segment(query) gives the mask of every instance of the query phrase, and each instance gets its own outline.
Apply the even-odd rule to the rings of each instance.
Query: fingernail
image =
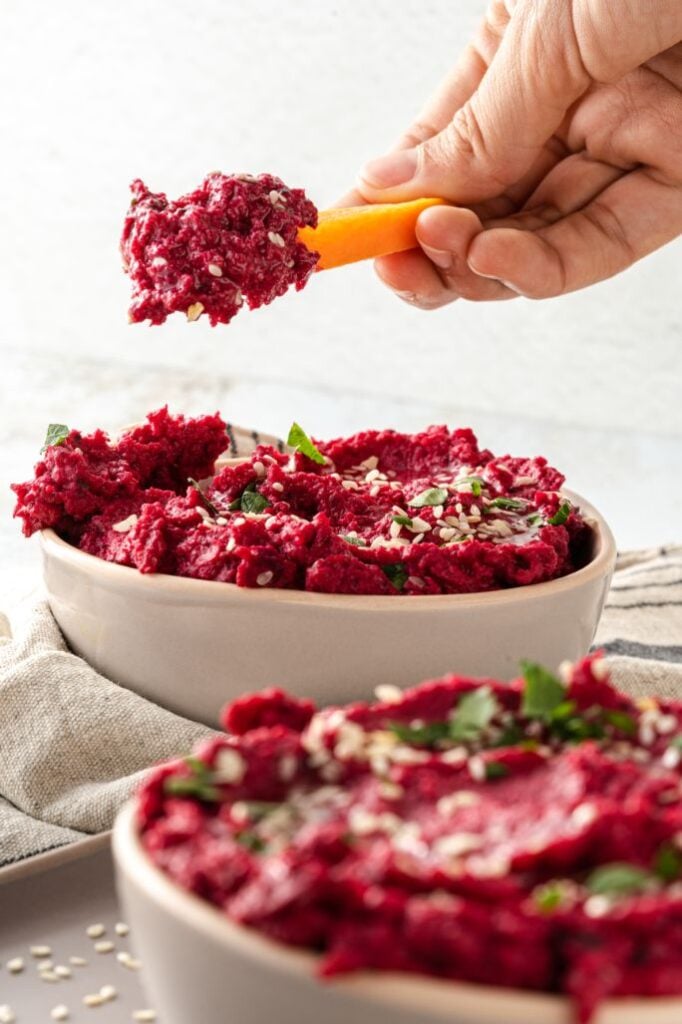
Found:
[[[495,280],[510,290],[520,295],[523,295],[518,286],[502,279],[493,274],[486,274],[477,269],[470,259],[468,262],[469,269],[478,276],[486,279]]]
[[[394,294],[399,298],[404,301],[410,304],[414,304],[417,300],[418,297],[416,293],[408,291],[398,291],[394,290]]]
[[[373,188],[382,189],[393,187],[407,182],[415,175],[417,168],[417,152],[413,149],[394,152],[373,160],[366,164],[360,173],[360,177]]]
[[[453,265],[453,254],[446,250],[436,249],[428,246],[422,245],[422,249],[429,259],[440,269],[446,271],[451,269]]]

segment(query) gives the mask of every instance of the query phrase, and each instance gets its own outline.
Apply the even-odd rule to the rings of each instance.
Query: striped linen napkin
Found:
[[[149,765],[189,750],[199,738],[212,734],[205,726],[183,719],[98,675],[91,667],[68,650],[44,599],[13,610],[13,636],[6,619],[0,616],[0,828],[0,866],[110,828],[117,810],[133,791]],[[682,546],[621,555],[595,644],[607,654],[615,683],[633,696],[653,695],[682,699]]]

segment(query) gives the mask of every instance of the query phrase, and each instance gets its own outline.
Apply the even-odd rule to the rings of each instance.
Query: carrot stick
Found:
[[[412,201],[392,204],[378,204],[321,211],[318,216],[318,226],[314,228],[306,227],[299,229],[298,238],[307,248],[320,254],[318,269],[327,269],[358,261],[415,248],[417,244],[415,232],[416,221],[420,213],[430,206],[443,204],[444,200],[436,198],[423,198]]]

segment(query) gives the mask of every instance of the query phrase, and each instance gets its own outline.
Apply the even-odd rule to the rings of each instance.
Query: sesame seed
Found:
[[[58,982],[60,978],[54,971],[50,970],[48,971],[40,971],[39,974],[40,979],[45,982],[52,983]]]
[[[108,984],[101,987],[99,994],[103,1000],[110,1001],[116,998],[118,993],[115,987],[110,984]]]
[[[285,247],[285,242],[283,238],[279,233],[270,231],[267,236],[270,242],[274,245],[281,248]]]
[[[384,703],[397,703],[401,701],[403,696],[403,692],[398,686],[391,684],[381,684],[375,687],[374,692],[378,700]]]
[[[77,956],[69,956],[69,963],[74,966],[82,967],[87,965],[87,959]]]
[[[94,939],[102,937],[104,935],[106,930],[104,925],[101,923],[97,923],[91,925],[86,928],[86,935],[90,938]]]
[[[278,766],[278,773],[281,780],[288,783],[295,775],[298,768],[298,760],[293,754],[286,754],[280,758]]]
[[[273,580],[274,574],[272,571],[266,571],[259,574],[256,579],[258,586],[265,587]]]
[[[24,966],[25,966],[23,958],[19,957],[8,960],[6,965],[9,972],[14,974],[19,973],[24,970]]]
[[[284,488],[284,485],[280,482],[274,482],[271,486],[273,490],[274,490],[279,493],[283,492]]]
[[[94,994],[89,994],[84,996],[82,1000],[83,1004],[88,1007],[97,1007],[102,1005],[106,1002],[98,992]]]
[[[52,959],[42,959],[38,962],[37,967],[38,971],[42,971],[47,970],[47,971],[52,970],[54,965]]]
[[[670,746],[664,753],[661,760],[662,765],[667,769],[676,769],[682,759],[682,754],[679,749]]]
[[[114,943],[109,940],[102,940],[95,942],[94,947],[95,951],[100,954],[104,954],[112,952],[114,949]]]
[[[236,546],[236,540],[232,535],[228,540],[225,548],[227,552],[231,552]]]
[[[585,902],[583,906],[584,913],[591,918],[597,918],[602,917],[610,911],[611,907],[611,902],[606,896],[600,895],[595,895],[588,898]]]
[[[139,970],[141,966],[141,961],[135,958],[127,951],[121,951],[116,954],[117,961],[123,966],[131,970]]]
[[[186,313],[187,320],[190,322],[196,321],[200,316],[204,310],[204,305],[198,301],[188,306]]]
[[[11,1007],[7,1004],[2,1004],[0,1007],[0,1024],[12,1024],[16,1019],[15,1015]]]
[[[677,729],[678,723],[676,716],[669,714],[665,715],[663,714],[658,717],[655,723],[655,728],[659,734],[664,735],[671,733]]]
[[[69,1010],[64,1004],[60,1004],[54,1007],[53,1007],[50,1013],[51,1018],[56,1021],[66,1021],[69,1017]]]
[[[279,191],[275,190],[271,190],[268,195],[269,200],[272,205],[275,206],[279,204],[285,204],[286,200]]]
[[[483,838],[479,834],[473,833],[462,832],[443,836],[436,840],[433,846],[434,851],[437,855],[445,857],[459,857],[474,851],[480,849],[483,844]]]
[[[416,587],[420,589],[425,586],[425,581],[421,578],[417,576],[409,576],[408,581],[411,585]]]
[[[584,827],[592,823],[597,817],[597,809],[593,804],[587,803],[583,803],[576,806],[572,812],[570,818],[572,824],[579,828]]]
[[[213,263],[208,263],[208,270],[211,275],[217,278],[223,277],[223,272],[220,266]]]
[[[444,509],[443,505],[433,506],[433,515],[436,520],[441,518],[444,514]]]
[[[469,772],[471,776],[475,781],[480,782],[485,781],[486,775],[486,770],[485,763],[481,757],[475,755],[475,756],[469,758],[468,765]]]
[[[156,1021],[156,1012],[151,1009],[134,1010],[132,1014],[132,1019],[137,1022],[142,1022],[142,1024],[147,1024],[147,1022],[152,1022]]]
[[[167,261],[164,257],[156,256],[151,260],[151,266],[155,268],[162,268],[167,265]]]
[[[57,977],[64,979],[72,977],[72,972],[68,966],[62,965],[58,965],[54,968],[54,972]]]
[[[558,674],[562,682],[566,684],[570,684],[573,676],[573,663],[569,660],[564,660],[559,665],[558,670]]]
[[[438,800],[436,806],[437,812],[444,816],[449,816],[455,811],[461,808],[475,805],[480,802],[480,798],[478,794],[470,790],[460,790],[453,793],[445,795]]]
[[[215,521],[217,525],[221,526],[225,526],[228,522],[226,518],[222,516],[218,516]]]
[[[223,747],[217,754],[213,767],[214,780],[219,783],[233,784],[241,782],[246,771],[246,763],[241,755],[234,749],[230,747]]]
[[[51,947],[47,945],[35,945],[30,947],[30,952],[33,957],[40,958],[49,957],[52,952]]]

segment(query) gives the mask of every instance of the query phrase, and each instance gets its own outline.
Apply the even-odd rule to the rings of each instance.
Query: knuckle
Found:
[[[428,140],[434,137],[438,132],[437,128],[430,122],[423,120],[418,120],[410,126],[407,132],[402,135],[398,144],[400,148],[413,148],[423,144]]]

